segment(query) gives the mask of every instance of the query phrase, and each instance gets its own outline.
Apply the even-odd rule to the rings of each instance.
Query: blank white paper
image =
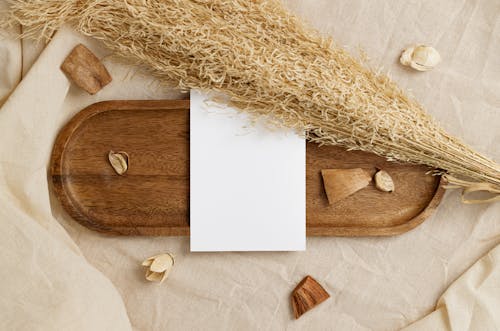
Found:
[[[272,129],[260,124],[250,124],[246,115],[226,106],[210,105],[207,96],[192,90],[190,108],[190,237],[191,251],[288,251],[305,250],[306,240],[305,185],[305,140],[293,131]]]

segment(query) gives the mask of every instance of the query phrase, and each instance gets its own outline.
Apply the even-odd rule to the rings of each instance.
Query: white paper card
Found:
[[[287,251],[304,250],[306,241],[305,184],[305,139],[290,130],[271,130],[260,124],[250,124],[246,115],[224,106],[210,104],[207,96],[192,90],[190,108],[190,235],[191,251]]]

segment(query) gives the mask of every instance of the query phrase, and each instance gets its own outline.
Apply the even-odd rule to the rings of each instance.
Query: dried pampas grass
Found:
[[[101,40],[119,55],[133,62],[146,65],[155,75],[183,89],[194,88],[222,92],[228,96],[231,105],[257,116],[264,116],[275,123],[305,131],[309,140],[324,144],[340,145],[349,149],[372,152],[392,160],[430,165],[445,174],[449,181],[461,187],[470,187],[481,181],[484,188],[493,192],[500,189],[500,166],[493,161],[479,154],[456,138],[446,133],[424,110],[421,105],[409,97],[384,75],[377,74],[362,65],[330,39],[305,26],[276,0],[249,1],[245,0],[67,0],[19,0],[11,1],[10,20],[24,26],[25,36],[40,36],[48,38],[63,24],[69,24],[81,33]]]

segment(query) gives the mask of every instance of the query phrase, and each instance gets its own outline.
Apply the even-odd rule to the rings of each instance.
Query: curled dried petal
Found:
[[[115,171],[118,175],[122,175],[126,172],[127,172],[129,164],[129,157],[127,153],[122,151],[116,152],[115,152],[111,150],[108,154],[108,158],[111,165]]]

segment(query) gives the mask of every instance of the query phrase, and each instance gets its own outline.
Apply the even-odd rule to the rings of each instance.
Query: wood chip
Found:
[[[328,299],[330,296],[318,282],[310,276],[306,276],[296,287],[292,292],[291,301],[292,307],[294,314],[295,318],[297,319],[306,312],[315,307],[315,306]]]
[[[61,67],[62,71],[66,73],[75,84],[86,91],[91,94],[95,94],[105,86],[110,83],[112,79],[109,73],[104,66],[94,54],[87,48],[83,45],[79,43],[66,58]]]
[[[325,169],[321,170],[323,181],[329,204],[333,204],[341,200],[367,186],[372,179],[368,172],[360,168],[355,168],[353,169]]]

